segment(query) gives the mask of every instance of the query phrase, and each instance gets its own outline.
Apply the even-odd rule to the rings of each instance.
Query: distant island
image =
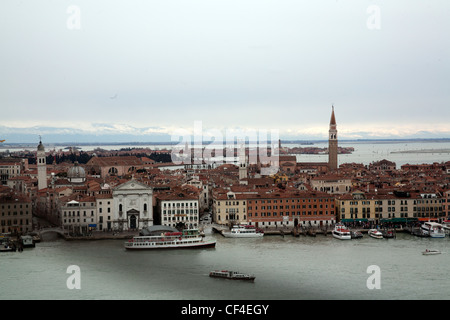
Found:
[[[422,149],[420,150],[411,150],[395,151],[389,152],[392,154],[405,154],[412,153],[410,154],[419,153],[450,153],[450,149]]]
[[[294,147],[292,148],[283,148],[283,152],[281,153],[292,154],[318,154],[316,155],[324,154],[328,154],[328,148],[310,147]],[[338,147],[338,153],[341,154],[350,154],[355,151],[353,147]]]

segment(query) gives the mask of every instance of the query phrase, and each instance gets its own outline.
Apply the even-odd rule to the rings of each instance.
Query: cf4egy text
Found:
[[[266,315],[270,305],[255,305],[245,304],[247,305],[231,304],[227,305],[223,308],[218,308],[210,306],[194,306],[190,304],[186,307],[181,307],[181,315],[206,315],[210,317],[213,317],[215,313],[219,313],[231,315]]]

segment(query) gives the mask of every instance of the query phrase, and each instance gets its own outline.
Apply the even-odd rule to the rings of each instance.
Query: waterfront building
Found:
[[[32,204],[30,199],[20,194],[15,193],[12,189],[6,188],[0,195],[0,233],[20,233],[24,234],[28,232],[32,231]]]
[[[46,161],[45,148],[41,140],[37,148],[37,162],[38,182],[38,190],[41,190],[47,188],[47,170]]]
[[[247,195],[248,218],[248,223],[260,228],[267,227],[317,227],[321,228],[333,225],[336,221],[335,214],[335,205],[334,196],[321,192],[316,192],[293,190],[278,190],[274,189],[269,191],[256,193]]]
[[[419,192],[416,202],[417,206],[417,217],[419,221],[426,221],[430,220],[441,221],[445,218],[445,211],[443,207],[444,202],[439,193],[435,192]]]
[[[96,202],[97,216],[97,220],[94,227],[99,231],[111,231],[113,224],[113,211],[114,207],[113,202],[113,198],[112,194],[108,193],[98,194],[95,196]]]
[[[443,220],[445,216],[443,201],[436,193],[423,193],[400,191],[394,191],[390,192],[375,192],[365,193],[361,191],[357,191],[337,197],[336,202],[338,217],[338,221],[347,222],[369,222],[377,224],[382,222],[405,223],[414,221]]]
[[[123,231],[126,230],[137,230],[148,227],[153,225],[153,189],[147,185],[138,181],[132,179],[114,188],[112,192],[114,205],[112,222],[113,226],[113,230]]]
[[[337,220],[343,222],[371,222],[375,223],[379,222],[382,216],[382,209],[380,209],[382,202],[382,200],[372,194],[368,194],[358,190],[351,193],[338,196],[336,200],[337,216]]]
[[[213,202],[212,213],[213,217],[213,221],[218,224],[225,225],[231,225],[236,224],[247,223],[247,199],[248,195],[246,194],[234,192],[230,190],[219,189],[214,191],[212,196]]]
[[[185,227],[190,228],[198,228],[199,224],[199,192],[194,189],[186,189],[176,188],[171,190],[159,191],[156,195],[157,209],[157,213],[155,217],[157,224],[166,225],[166,226],[175,227],[180,224],[184,224]]]
[[[66,232],[78,234],[86,234],[96,227],[97,218],[96,214],[97,210],[95,197],[90,196],[84,197],[80,197],[78,194],[73,196],[61,199],[60,203],[61,221],[61,225]]]
[[[443,216],[447,218],[445,219],[450,219],[450,190],[446,190],[448,191],[443,192],[442,200],[442,204]]]

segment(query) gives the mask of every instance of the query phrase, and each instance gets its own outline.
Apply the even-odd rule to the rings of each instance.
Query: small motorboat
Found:
[[[363,238],[363,234],[359,231],[352,231],[351,234],[351,238],[354,239],[358,239]]]
[[[241,272],[226,270],[214,270],[216,271],[211,271],[209,275],[211,277],[221,278],[235,280],[241,280],[254,281],[255,277],[254,275],[239,273]]]
[[[24,248],[33,247],[35,247],[35,245],[33,237],[30,235],[25,235],[20,237],[21,243]]]
[[[379,230],[375,229],[370,229],[368,232],[369,236],[370,236],[377,239],[382,239],[383,237],[383,235]]]
[[[431,250],[427,249],[423,252],[421,253],[424,255],[433,255],[440,254],[442,253],[438,250]]]
[[[391,229],[385,229],[381,231],[382,234],[384,238],[395,238],[396,236],[395,231]]]
[[[0,252],[15,252],[16,250],[16,248],[14,244],[3,244],[1,245],[0,246]]]
[[[333,237],[334,237],[341,240],[347,240],[352,239],[351,233],[350,230],[341,223],[337,223],[332,233]]]

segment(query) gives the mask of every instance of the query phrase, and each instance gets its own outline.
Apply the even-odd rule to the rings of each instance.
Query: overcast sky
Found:
[[[327,137],[332,104],[334,104],[340,138],[411,136],[422,130],[443,137],[450,137],[450,2],[446,0],[307,0],[115,0],[64,1],[60,0],[1,0],[0,5],[0,109],[0,135],[8,135],[14,128],[41,127],[76,128],[99,134],[104,129],[131,133],[137,128],[170,134],[177,128],[193,129],[194,121],[201,121],[204,128],[228,128],[278,129],[282,138]]]

